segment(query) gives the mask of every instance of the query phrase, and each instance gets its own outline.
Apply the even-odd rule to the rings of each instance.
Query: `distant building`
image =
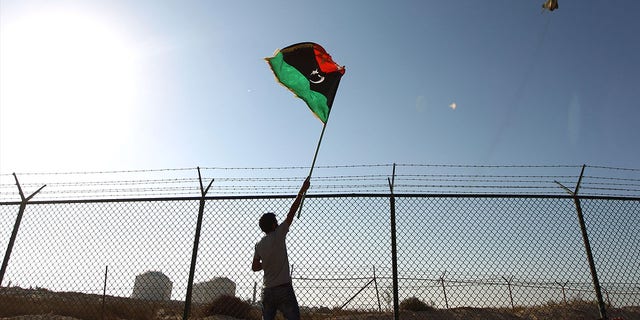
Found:
[[[192,303],[209,303],[215,300],[217,297],[225,295],[228,296],[235,296],[236,286],[234,282],[230,279],[221,277],[218,277],[208,281],[194,284],[192,294]]]
[[[155,271],[149,271],[136,276],[133,290],[131,298],[155,301],[167,301],[171,299],[172,283],[168,277],[161,272]]]

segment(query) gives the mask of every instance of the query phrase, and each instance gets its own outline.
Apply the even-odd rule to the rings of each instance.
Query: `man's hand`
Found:
[[[262,270],[262,264],[260,259],[256,257],[254,257],[252,264],[252,271],[256,272]]]
[[[305,194],[310,186],[310,180],[311,176],[308,176],[303,183],[303,184],[299,192],[299,194]]]

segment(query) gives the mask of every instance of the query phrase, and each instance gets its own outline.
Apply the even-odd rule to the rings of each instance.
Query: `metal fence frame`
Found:
[[[598,291],[601,286],[600,281],[591,283],[591,288],[586,282],[578,283],[561,282],[557,281],[545,283],[536,282],[528,283],[518,280],[514,281],[513,275],[503,275],[501,279],[493,280],[480,283],[475,279],[462,279],[449,273],[445,269],[440,277],[432,278],[427,277],[423,278],[404,274],[403,261],[408,261],[406,257],[411,257],[411,253],[401,253],[400,266],[392,267],[392,273],[375,271],[375,265],[371,269],[371,276],[355,277],[344,277],[340,281],[354,281],[358,283],[351,286],[347,291],[351,292],[348,299],[338,309],[349,307],[349,303],[364,290],[375,287],[378,302],[373,304],[372,311],[382,311],[380,295],[386,295],[388,300],[389,291],[381,292],[385,282],[391,281],[394,314],[398,314],[398,305],[401,298],[397,288],[407,286],[412,282],[421,282],[423,287],[430,287],[433,292],[442,290],[444,298],[444,307],[449,308],[458,287],[488,286],[507,288],[511,308],[522,304],[522,299],[526,300],[526,296],[519,298],[520,302],[514,303],[514,290],[521,288],[561,291],[565,302],[567,292],[579,292],[590,298],[585,300],[598,300],[601,318],[606,318],[605,300],[612,304],[609,294],[605,288],[605,296],[598,297]],[[407,204],[401,204],[397,210],[396,201],[411,201],[415,202],[426,201],[438,201],[438,199],[446,199],[450,201],[479,203],[484,206],[484,201],[497,202],[497,206],[508,205],[513,201],[530,201],[534,200],[573,203],[577,199],[582,202],[588,202],[587,207],[592,207],[596,205],[616,203],[630,203],[636,206],[640,206],[640,199],[619,197],[576,197],[572,195],[563,196],[525,195],[469,195],[389,194],[354,194],[348,195],[339,194],[335,195],[308,196],[308,202],[312,209],[317,207],[316,202],[349,201],[344,199],[356,199],[360,202],[373,198],[377,206],[387,201],[389,205],[381,210],[389,212],[389,237],[394,237],[397,227],[395,222],[394,215],[398,214],[402,215],[406,212]],[[3,262],[3,267],[10,264],[9,260],[15,238],[19,237],[18,228],[25,210],[40,206],[99,206],[107,204],[117,204],[121,205],[127,203],[139,204],[150,203],[186,203],[198,204],[198,215],[191,218],[196,225],[196,229],[201,228],[203,214],[205,206],[212,206],[219,202],[250,201],[261,203],[266,201],[268,208],[273,201],[280,203],[276,207],[286,207],[287,201],[291,200],[292,196],[205,197],[206,193],[201,197],[138,199],[80,200],[72,201],[32,201],[25,196],[23,202],[8,202],[0,203],[0,208],[14,208],[9,210],[1,210],[6,212],[13,211],[18,208],[17,218],[14,225]],[[197,231],[194,237],[193,247],[189,248],[193,253],[190,263],[192,267],[189,277],[188,286],[193,285],[193,270],[197,256],[197,246],[200,238]],[[301,283],[312,282],[321,283],[328,279],[318,279],[298,274],[299,266],[293,265],[293,278]],[[398,264],[397,247],[393,243],[379,244],[392,252],[391,264]],[[629,221],[618,222],[634,225],[638,223],[638,211],[626,212]],[[631,297],[629,303],[636,306],[640,303],[638,299],[639,291],[628,293]],[[188,317],[190,294],[189,289],[185,300],[184,317]],[[406,251],[408,245],[403,243],[403,230],[401,225],[399,234],[402,250]],[[640,286],[639,274],[631,275],[633,280],[631,285]],[[592,248],[586,240],[584,249],[589,252]],[[591,279],[595,281],[598,279],[596,274],[591,273]],[[336,210],[339,206],[333,205],[329,211]],[[579,225],[584,227],[584,221],[578,221]],[[592,224],[590,228],[603,228]],[[587,228],[579,229],[586,233]],[[252,303],[257,300],[254,294]],[[35,239],[40,242],[47,239]],[[632,239],[631,243],[635,243],[636,239]],[[475,289],[482,291],[491,289]],[[605,222],[607,217],[601,217]],[[405,226],[410,222],[404,221]],[[590,270],[595,273],[595,268]],[[487,211],[493,210],[488,207]]]

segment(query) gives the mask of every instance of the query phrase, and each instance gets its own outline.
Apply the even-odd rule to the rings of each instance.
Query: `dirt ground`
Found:
[[[399,318],[403,320],[531,320],[554,319],[579,320],[595,320],[599,318],[598,310],[592,305],[585,304],[577,306],[553,307],[520,308],[515,310],[507,309],[471,308],[457,308],[444,310],[436,309],[429,311],[416,312],[406,311],[400,312]],[[640,320],[640,307],[623,309],[614,309],[608,310],[608,316],[609,320]],[[389,320],[393,319],[393,315],[370,314],[370,315],[362,314],[331,318],[337,320]]]
[[[504,309],[462,308],[416,312],[408,311],[402,311],[399,318],[403,320],[525,320],[559,319],[576,320],[598,319],[598,312],[588,305],[581,306],[569,306],[565,308],[552,308],[520,309],[516,310]],[[336,316],[328,316],[324,319],[337,320],[390,320],[394,319],[393,315],[376,313],[369,314],[363,313],[361,314],[355,314]],[[640,307],[632,307],[634,308],[616,309],[610,309],[608,315],[610,320],[640,320]],[[51,314],[40,314],[42,315],[19,316],[8,318],[0,318],[0,320],[79,320],[79,319]],[[198,320],[238,320],[228,316],[220,315],[203,318]],[[312,318],[316,319],[316,315]]]

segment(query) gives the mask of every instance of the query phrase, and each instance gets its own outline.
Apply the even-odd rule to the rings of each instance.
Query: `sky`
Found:
[[[300,99],[278,84],[264,59],[279,49],[299,42],[315,42],[323,46],[345,69],[315,165],[385,164],[394,163],[490,165],[590,165],[639,169],[640,69],[640,1],[559,0],[559,9],[552,12],[541,10],[542,0],[370,1],[273,1],[41,0],[0,0],[0,174],[208,167],[311,166],[323,126]]]
[[[585,164],[639,169],[640,41],[636,38],[640,27],[640,2],[633,0],[610,2],[587,0],[559,0],[559,9],[552,12],[541,10],[542,0],[503,1],[178,1],[27,1],[0,0],[0,173],[176,168],[202,166],[246,167],[310,166],[323,127],[301,100],[277,83],[264,58],[291,44],[310,41],[322,45],[338,63],[346,67],[320,147],[316,165],[411,163],[430,164],[523,164],[530,165]]]

